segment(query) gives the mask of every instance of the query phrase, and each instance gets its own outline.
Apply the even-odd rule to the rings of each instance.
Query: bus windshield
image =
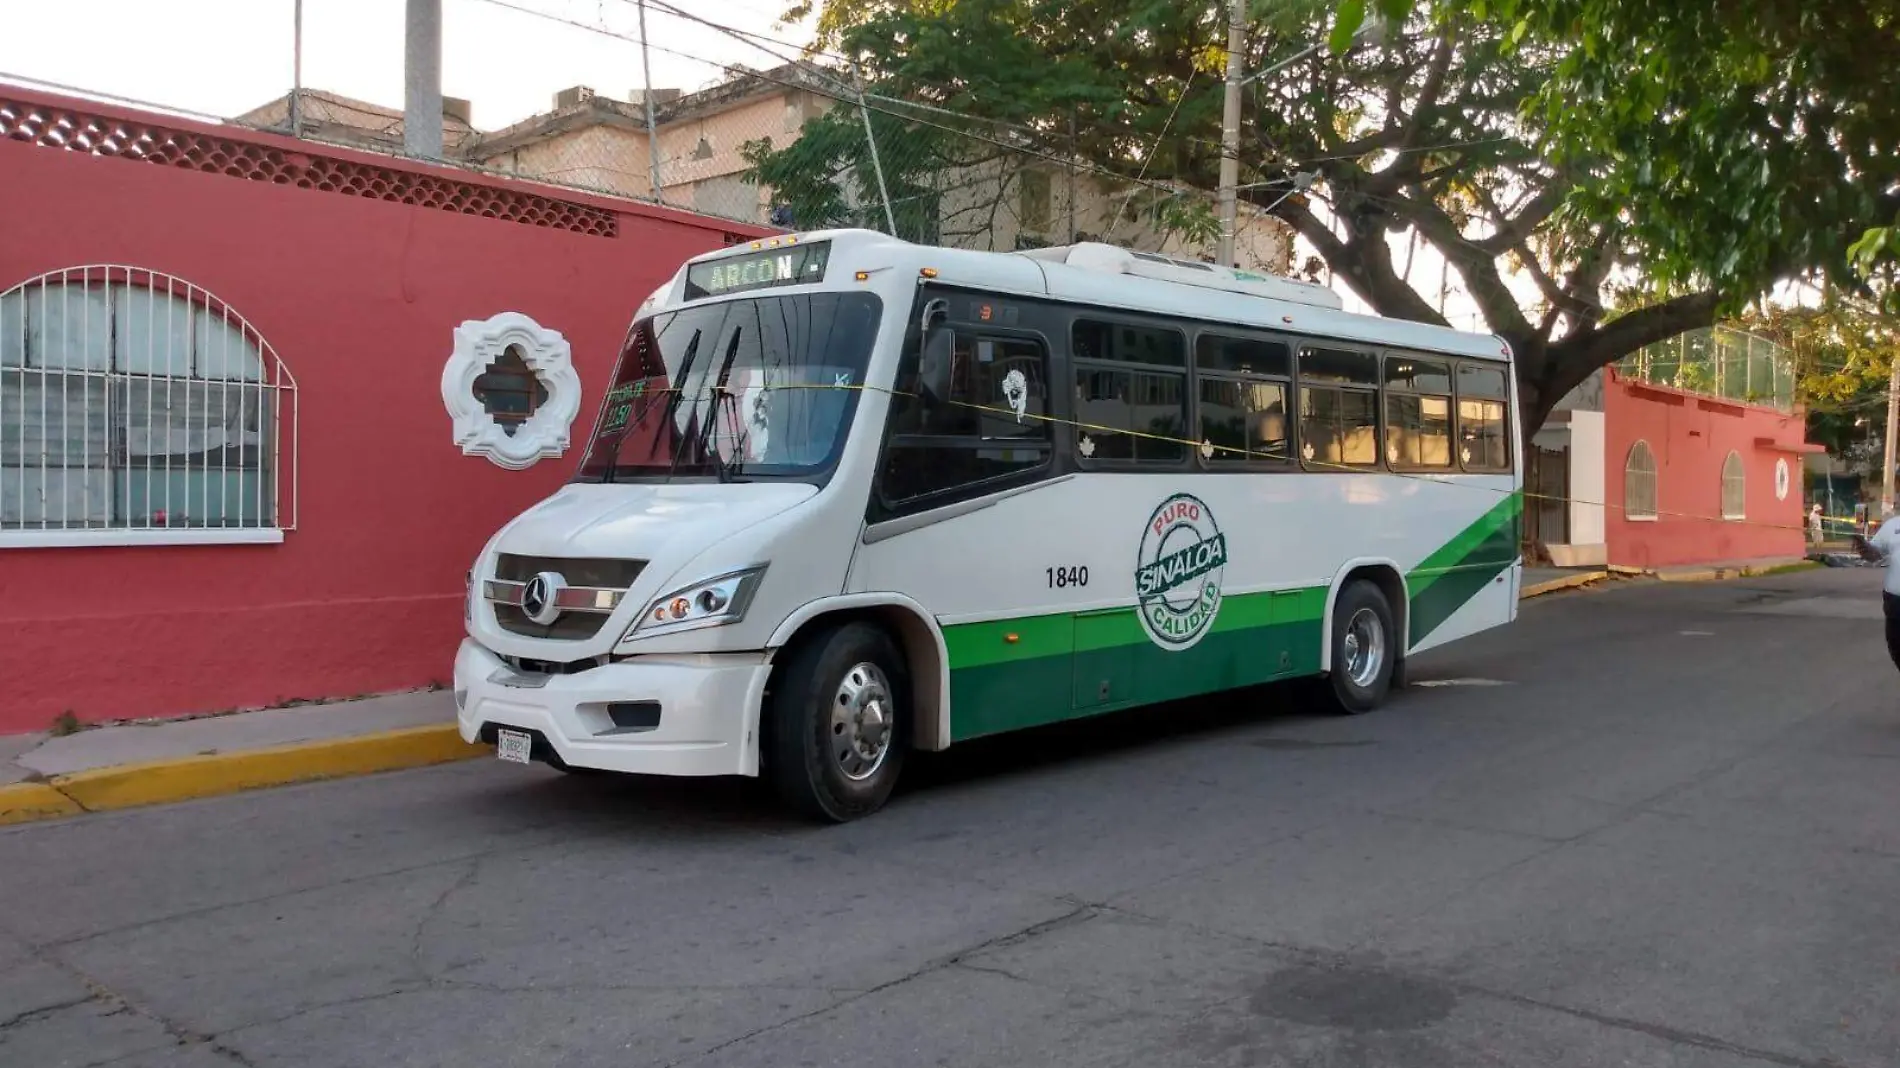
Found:
[[[805,478],[821,472],[834,462],[855,409],[881,314],[881,302],[873,294],[818,292],[742,299],[663,312],[635,324],[625,344],[578,477],[582,482],[647,481],[713,476],[741,480],[753,477]]]

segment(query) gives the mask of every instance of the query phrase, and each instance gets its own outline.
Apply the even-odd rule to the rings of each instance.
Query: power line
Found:
[[[1130,183],[1173,196],[1180,195],[1180,191],[1164,182],[1137,181],[1129,176],[1086,160],[1069,159],[1044,150],[1007,142],[991,137],[894,111],[881,103],[885,100],[866,93],[863,104],[867,110],[904,122],[937,130],[1065,167],[1074,167],[1118,183]],[[634,44],[639,43],[639,37],[527,7],[507,0],[472,0]],[[768,72],[746,71],[745,76],[784,88],[810,92],[841,103],[857,106],[861,103],[858,97],[779,77]],[[657,43],[648,42],[648,47],[656,51],[729,70],[731,66]],[[997,120],[970,117],[970,121],[993,125],[1009,125]]]

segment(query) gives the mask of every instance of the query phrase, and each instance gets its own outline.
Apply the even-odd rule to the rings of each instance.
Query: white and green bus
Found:
[[[908,752],[1089,715],[1304,676],[1339,711],[1370,711],[1400,682],[1408,655],[1514,620],[1519,582],[1520,469],[1511,352],[1498,338],[1348,312],[1324,287],[1087,243],[1015,254],[916,246],[874,232],[838,229],[754,242],[694,258],[639,308],[574,480],[496,532],[471,570],[466,630],[453,673],[461,734],[514,761],[652,775],[766,775],[796,809],[825,820],[858,818],[885,803]]]

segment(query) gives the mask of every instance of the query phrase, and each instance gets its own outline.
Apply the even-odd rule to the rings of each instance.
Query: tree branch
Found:
[[[1437,205],[1416,197],[1402,196],[1396,199],[1405,207],[1404,217],[1456,267],[1469,293],[1493,329],[1519,346],[1532,338],[1532,328],[1514,296],[1503,281],[1493,256],[1466,238],[1450,218]]]
[[[1309,210],[1288,198],[1273,209],[1273,213],[1294,227],[1356,292],[1382,314],[1437,325],[1448,325],[1436,309],[1400,278],[1395,270],[1383,227],[1371,227],[1365,232],[1356,227],[1345,212],[1339,213],[1354,236],[1343,240]]]
[[[1536,382],[1541,399],[1552,404],[1600,368],[1643,347],[1713,323],[1719,295],[1709,290],[1675,297],[1634,311],[1597,327],[1576,332],[1549,346]]]
[[[1515,215],[1507,218],[1495,204],[1491,205],[1498,214],[1498,227],[1495,233],[1474,243],[1494,257],[1517,246],[1551,216],[1562,203],[1569,190],[1559,182],[1547,185],[1519,209]]]

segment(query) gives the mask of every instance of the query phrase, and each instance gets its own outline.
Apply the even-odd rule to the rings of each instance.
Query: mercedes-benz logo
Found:
[[[545,625],[551,624],[560,614],[557,595],[567,586],[563,576],[558,573],[549,571],[536,574],[523,587],[521,606],[524,614],[536,624]]]

